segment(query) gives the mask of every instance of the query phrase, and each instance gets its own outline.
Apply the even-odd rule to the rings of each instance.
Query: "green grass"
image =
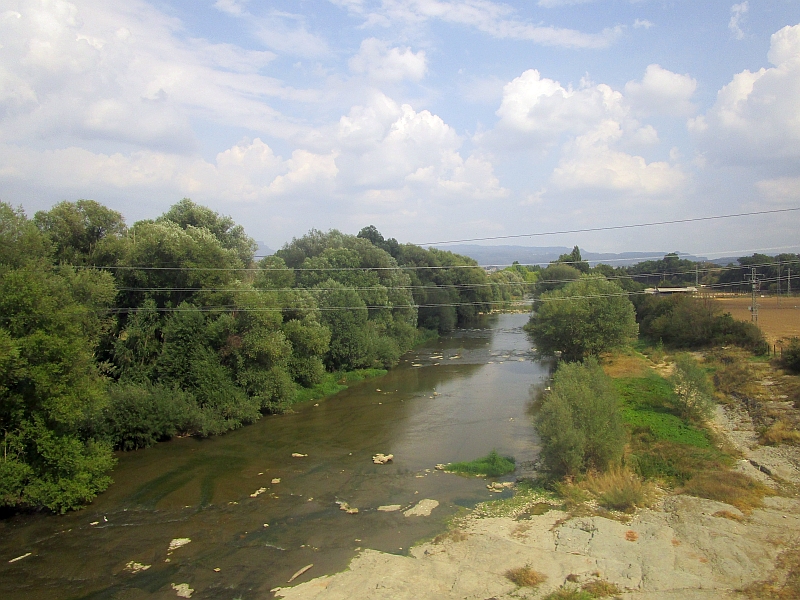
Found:
[[[644,429],[652,436],[653,441],[663,441],[694,446],[700,448],[711,448],[712,444],[704,430],[691,426],[672,412],[673,391],[669,382],[654,374],[646,377],[632,378],[621,378],[613,380],[624,402],[622,413],[623,419],[631,428],[633,432]]]
[[[388,371],[384,369],[361,369],[353,371],[328,373],[323,376],[323,381],[309,388],[297,386],[294,404],[315,400],[334,395],[348,388],[350,384],[385,375]]]
[[[468,475],[497,477],[515,471],[515,459],[512,457],[502,457],[493,449],[487,456],[467,462],[448,463],[444,469],[448,472]]]

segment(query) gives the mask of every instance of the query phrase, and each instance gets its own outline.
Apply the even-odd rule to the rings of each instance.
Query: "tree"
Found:
[[[619,286],[602,278],[594,277],[585,277],[567,285],[561,290],[556,290],[543,294],[537,304],[526,328],[532,333],[541,354],[552,355],[559,352],[564,360],[572,361],[624,346],[635,341],[638,332],[633,305]]]
[[[684,419],[695,422],[704,422],[712,417],[714,409],[713,388],[705,372],[690,354],[683,353],[676,357],[674,371],[670,378],[675,394],[677,409]]]
[[[551,390],[544,399],[537,421],[539,434],[542,440],[542,457],[546,468],[556,475],[576,475],[589,469],[604,470],[619,462],[622,456],[627,434],[623,426],[619,406],[619,398],[613,383],[593,357],[582,363],[560,363],[553,379]]]

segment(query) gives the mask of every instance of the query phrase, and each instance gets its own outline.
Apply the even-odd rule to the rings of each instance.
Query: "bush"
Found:
[[[641,335],[653,341],[662,340],[665,345],[674,348],[700,348],[716,345],[734,344],[757,354],[764,354],[769,351],[769,347],[760,329],[752,322],[734,320],[730,313],[722,313],[720,308],[711,302],[680,294],[670,296],[648,296],[636,300],[636,318],[639,323]]]
[[[705,372],[690,354],[681,354],[676,357],[674,373],[670,378],[675,394],[676,407],[683,418],[695,422],[703,422],[712,417],[714,409],[713,392],[711,385]]]
[[[600,506],[617,511],[631,512],[635,509],[650,506],[656,498],[656,489],[652,484],[643,482],[641,478],[629,471],[620,469],[614,469],[605,473],[599,474],[590,474],[577,482],[557,484],[556,491],[571,504],[578,504],[594,498]]]
[[[534,587],[544,582],[547,578],[547,576],[534,570],[530,566],[526,566],[507,570],[505,574],[506,578],[519,587]]]
[[[783,364],[787,369],[800,374],[800,338],[796,337],[790,338],[790,340],[787,348],[783,349],[782,356]]]
[[[617,392],[611,380],[603,371],[596,360],[592,358],[583,363],[561,363],[554,376],[552,390],[544,399],[538,419],[538,430],[543,443],[542,456],[545,467],[556,475],[574,475],[590,469],[602,471],[620,462],[627,435],[622,423]]]
[[[759,438],[759,442],[764,445],[773,445],[784,444],[800,445],[800,431],[793,427],[792,424],[785,420],[778,420],[768,428],[761,432]]]
[[[199,412],[193,396],[178,389],[170,389],[153,385],[120,384],[111,387],[109,395],[109,404],[104,411],[101,422],[98,427],[101,434],[108,438],[115,449],[130,450],[147,447],[180,433],[193,432],[199,423]]]
[[[526,328],[531,332],[541,353],[550,355],[560,352],[563,359],[573,361],[625,346],[635,341],[638,332],[633,305],[619,286],[600,277],[586,277],[568,284],[562,289],[543,294]]]
[[[502,457],[493,449],[487,456],[472,461],[451,463],[447,464],[445,468],[446,472],[494,477],[498,477],[514,471],[515,469],[515,461],[513,457]]]

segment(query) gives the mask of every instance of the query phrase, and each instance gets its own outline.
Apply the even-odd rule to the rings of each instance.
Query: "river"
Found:
[[[548,375],[548,366],[537,362],[522,327],[528,319],[526,314],[489,315],[473,328],[457,330],[403,356],[400,365],[385,376],[356,384],[336,396],[298,407],[292,414],[265,417],[254,425],[211,439],[180,438],[143,450],[121,454],[112,475],[115,483],[86,509],[64,515],[20,515],[0,521],[0,597],[6,600],[177,598],[173,585],[185,583],[194,590],[193,599],[271,598],[270,589],[283,584],[302,566],[315,565],[295,581],[299,582],[343,569],[361,547],[405,554],[412,543],[444,531],[447,519],[463,507],[508,494],[490,494],[485,481],[435,471],[434,464],[476,459],[494,449],[524,464],[536,458],[539,443],[530,418],[532,400]],[[378,512],[378,506],[401,505],[404,509],[426,498],[440,502],[429,517],[405,517],[402,511]],[[376,453],[394,453],[394,462],[375,466],[371,457]],[[168,553],[170,541],[179,537],[192,541]],[[337,501],[359,509],[357,514],[346,514]]]

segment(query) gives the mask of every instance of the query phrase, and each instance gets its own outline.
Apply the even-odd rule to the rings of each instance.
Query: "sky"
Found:
[[[503,2],[484,0],[0,0],[0,199],[33,214],[63,200],[94,199],[122,213],[128,223],[159,216],[184,196],[234,218],[251,236],[275,249],[313,229],[355,233],[369,224],[401,242],[425,243],[581,229],[800,207],[800,3],[796,0],[538,0]],[[800,211],[686,224],[487,241],[535,246],[577,245],[596,252],[676,250],[712,257],[800,250]]]

